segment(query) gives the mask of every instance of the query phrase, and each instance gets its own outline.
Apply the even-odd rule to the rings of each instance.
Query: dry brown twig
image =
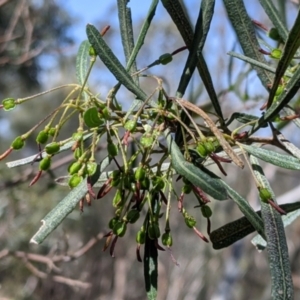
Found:
[[[62,272],[60,268],[56,266],[56,263],[63,262],[68,262],[76,259],[85,254],[100,241],[104,237],[104,233],[99,233],[96,237],[92,237],[86,244],[77,250],[75,252],[71,253],[49,256],[21,251],[11,251],[7,249],[0,250],[0,259],[3,259],[8,256],[12,256],[16,258],[21,259],[25,266],[37,277],[43,279],[48,279],[64,284],[74,287],[82,288],[83,289],[87,289],[91,287],[90,283],[65,277],[65,276],[54,275],[50,274],[51,271],[54,271],[58,273]],[[47,265],[49,273],[44,272],[40,271],[32,262],[41,263]]]

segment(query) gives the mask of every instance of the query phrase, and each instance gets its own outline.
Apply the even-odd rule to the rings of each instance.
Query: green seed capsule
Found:
[[[15,100],[14,98],[7,98],[2,101],[3,108],[6,112],[7,111],[14,109],[16,105]]]
[[[134,175],[135,179],[135,180],[139,181],[143,181],[146,175],[145,169],[141,166],[137,168]]]
[[[70,179],[69,178],[68,184],[70,188],[74,188],[74,187],[78,186],[83,179],[83,177],[76,174],[73,174]]]
[[[56,128],[55,127],[51,127],[49,130],[48,134],[53,137],[56,133]]]
[[[130,132],[134,132],[137,126],[137,125],[136,121],[132,120],[129,120],[125,123],[124,128]]]
[[[206,142],[203,143],[203,144],[206,149],[208,154],[210,154],[215,151],[215,149],[213,143],[211,142],[206,141]]]
[[[86,170],[88,175],[91,176],[96,172],[97,168],[97,163],[95,162],[90,161],[88,162],[87,162],[86,166]]]
[[[82,163],[81,163],[77,161],[76,161],[72,163],[71,163],[68,168],[68,172],[71,176],[72,175],[76,173],[78,173],[78,172],[81,168],[82,167]]]
[[[185,222],[188,227],[191,228],[195,227],[196,223],[196,222],[195,218],[191,216],[186,213],[184,216]]]
[[[50,144],[48,144],[45,148],[46,153],[51,155],[56,153],[60,150],[60,146],[57,142],[53,142]]]
[[[119,218],[117,217],[115,217],[110,220],[108,225],[110,229],[113,229],[115,225],[119,220]]]
[[[146,235],[145,231],[141,229],[141,230],[137,232],[136,237],[136,242],[139,244],[144,244],[146,239]]]
[[[165,184],[164,180],[160,177],[159,176],[155,176],[152,180],[153,188],[155,191],[159,191],[163,189],[164,189],[165,185]]]
[[[110,117],[110,113],[106,105],[102,110],[101,112],[101,116],[106,120],[108,120]]]
[[[164,65],[168,64],[169,63],[173,60],[172,54],[168,53],[166,53],[162,55],[159,58],[159,62]]]
[[[74,152],[74,158],[77,160],[81,157],[82,153],[82,152],[81,148],[76,148]]]
[[[93,57],[97,55],[96,51],[93,46],[90,46],[89,49],[89,56],[92,56]]]
[[[39,132],[36,139],[36,142],[40,144],[45,144],[47,142],[49,135],[47,131],[43,130]]]
[[[112,143],[108,143],[107,148],[107,149],[109,156],[113,157],[117,156],[118,152],[118,148],[117,145],[116,145]]]
[[[275,59],[280,59],[282,55],[282,51],[281,50],[276,48],[277,49],[273,49],[271,52],[270,56]]]
[[[164,246],[171,247],[173,243],[172,236],[170,233],[171,232],[165,232],[162,236],[162,243]]]
[[[192,190],[192,185],[190,184],[185,184],[182,188],[182,192],[185,194],[189,194]]]
[[[260,188],[259,191],[259,196],[262,201],[266,203],[268,203],[271,198],[272,200],[272,195],[270,191],[266,188]]]
[[[145,148],[149,148],[149,147],[153,146],[154,140],[153,136],[146,134],[147,135],[143,135],[140,140],[141,145],[145,147]]]
[[[126,217],[128,222],[132,224],[136,222],[139,218],[140,216],[140,212],[137,210],[130,210],[127,214],[127,216]]]
[[[23,137],[19,136],[15,138],[11,145],[11,147],[15,150],[19,150],[23,148],[25,144],[25,141],[21,138]]]
[[[146,176],[142,182],[141,180],[141,189],[144,190],[149,190],[150,186],[150,179],[147,177]]]
[[[210,218],[212,215],[212,211],[210,207],[206,205],[202,206],[201,205],[201,209],[202,215],[206,218]]]
[[[160,236],[160,229],[158,224],[157,223],[153,223],[148,226],[148,235],[150,239],[155,240],[153,239],[158,239]]]
[[[201,157],[203,157],[203,158],[207,156],[208,154],[208,152],[206,148],[203,143],[201,143],[197,146],[197,150]]]
[[[276,41],[281,41],[281,38],[277,29],[275,28],[271,28],[269,32],[268,31],[268,36],[272,39]]]
[[[82,141],[83,137],[83,133],[81,132],[76,132],[72,134],[72,139],[75,141]]]
[[[120,189],[119,188],[116,192],[112,202],[113,207],[117,208],[121,206],[122,206],[123,202],[122,204],[123,200],[122,202],[123,199],[122,198],[122,193]]]
[[[45,171],[49,169],[51,165],[51,157],[49,156],[47,156],[43,158],[39,163],[39,168],[40,170]]]
[[[127,224],[126,223],[121,221],[117,221],[113,228],[113,233],[118,236],[121,237],[123,237],[125,235],[127,227]]]

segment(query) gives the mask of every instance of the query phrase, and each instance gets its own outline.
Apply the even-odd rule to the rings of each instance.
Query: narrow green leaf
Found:
[[[286,70],[289,66],[295,54],[300,46],[300,11],[298,11],[298,14],[294,24],[290,32],[287,40],[285,44],[284,50],[282,56],[279,61],[277,67],[275,76],[269,96],[268,103],[267,107],[270,107],[273,102],[275,95],[276,92],[282,78]]]
[[[259,0],[266,13],[272,22],[276,29],[277,29],[280,36],[284,43],[287,40],[288,36],[288,31],[285,25],[285,22],[281,17],[278,10],[277,9],[274,4],[274,0]]]
[[[88,24],[86,30],[89,41],[94,48],[101,60],[120,83],[126,87],[130,91],[137,96],[137,98],[143,101],[147,100],[147,95],[135,83],[130,75],[125,69],[117,58],[108,46],[96,28],[92,25]]]
[[[86,40],[82,42],[79,48],[76,58],[76,76],[79,84],[82,85],[85,83],[86,77],[88,73],[88,68],[90,60],[89,52],[90,44],[88,40]]]
[[[162,0],[162,3],[169,14],[180,33],[185,43],[188,47],[191,52],[192,49],[192,45],[194,37],[193,30],[191,25],[185,13],[179,0]],[[197,67],[199,74],[208,93],[217,114],[220,118],[222,122],[223,116],[218,99],[217,95],[215,91],[212,79],[206,63],[202,53],[199,48],[197,53],[198,57]],[[203,32],[202,39],[200,42],[200,47],[205,41],[206,33],[204,31],[209,29],[208,22],[209,23],[213,13],[213,1],[206,1],[203,4],[203,11],[206,10],[206,20],[202,19],[207,23],[203,25]],[[181,92],[179,87],[178,89],[179,93],[183,93]],[[199,25],[200,23],[201,19],[200,18]],[[182,96],[178,97],[181,98]]]
[[[282,216],[282,219],[284,226],[285,227],[289,225],[297,219],[300,215],[300,209],[298,209],[296,210],[291,212],[286,215]],[[267,244],[267,242],[263,239],[262,239],[260,235],[256,235],[251,241],[252,244],[259,250],[263,250],[266,248]],[[284,205],[279,205],[287,212],[289,212],[289,209]],[[293,205],[297,206],[299,202],[295,202],[297,203],[287,204],[285,205]]]
[[[256,66],[270,72],[275,74],[277,69],[267,64],[256,60],[241,54],[230,51],[227,54],[233,57],[235,57],[251,64],[252,65]],[[284,75],[291,78],[294,74],[288,71],[286,71]]]
[[[264,236],[264,228],[262,219],[260,218],[249,204],[247,200],[240,195],[233,189],[223,181],[222,180],[223,187],[225,187],[229,196],[238,206],[241,211],[249,221],[256,230],[257,231],[263,236]]]
[[[182,73],[178,89],[177,90],[178,98],[183,96],[193,74],[197,64],[198,58],[198,52],[202,52],[202,51],[206,38],[210,25],[213,14],[215,1],[209,1],[206,0],[202,1],[198,17],[195,28],[195,33],[191,45],[190,50],[184,69]]]
[[[245,8],[243,0],[223,0],[226,8],[227,13],[236,33],[240,43],[245,55],[251,58],[264,64],[266,64],[266,61],[264,57],[259,51],[260,47],[258,43],[251,19],[249,17]],[[273,82],[273,76],[269,72],[259,67],[253,66],[253,69],[255,69],[262,83],[267,90],[269,85]]]
[[[142,47],[153,18],[155,14],[157,5],[158,5],[158,0],[152,0],[152,1],[145,19],[135,45],[128,60],[126,69],[128,72],[133,63],[136,59],[137,55]]]
[[[264,222],[264,227],[267,240],[267,246],[270,270],[272,282],[271,284],[272,296],[273,299],[293,299],[293,285],[287,245],[284,228],[281,216],[270,204],[263,201],[261,201],[261,211]],[[258,160],[252,154],[250,157],[250,161],[252,165],[254,174],[259,183],[263,188],[267,188],[272,194],[272,201],[276,202],[275,195],[271,188],[267,179],[264,174],[262,169],[259,165]]]
[[[157,286],[158,268],[158,264],[157,259],[158,255],[158,251],[155,245],[155,241],[150,239],[148,235],[147,234],[146,238],[144,254],[144,273],[146,290],[147,294],[147,298],[150,300],[156,300],[157,296]]]
[[[210,239],[213,244],[213,248],[217,250],[227,247],[231,245],[237,241],[256,231],[253,226],[246,217],[242,217],[223,226],[211,232]],[[280,205],[281,208],[288,213],[287,216],[283,216],[284,227],[288,225],[295,219],[292,219],[296,213],[297,217],[300,213],[300,202],[291,203]],[[261,211],[256,212],[261,218]]]
[[[300,161],[300,149],[297,147],[292,143],[288,140],[286,139],[282,133],[278,131],[279,132],[273,132],[276,133],[276,136],[281,145],[287,150],[296,158]]]
[[[250,122],[258,120],[259,118],[256,116],[243,113],[236,112],[232,114],[230,118],[226,123],[226,126],[228,126],[235,120],[241,123],[246,124]]]
[[[191,163],[186,161],[177,145],[172,138],[170,133],[167,137],[167,142],[172,161],[172,165],[176,172],[188,180],[193,184],[201,188],[205,192],[214,198],[218,200],[224,200],[228,198],[226,191],[219,181],[215,178],[208,175],[200,169]]]
[[[126,64],[127,63],[132,51],[134,47],[134,40],[132,22],[131,14],[131,10],[127,5],[129,1],[127,0],[117,0],[118,12],[119,25],[121,34],[123,48],[126,60]],[[131,67],[131,71],[134,72],[136,71],[136,66],[135,61]]]
[[[42,221],[42,225],[36,234],[31,238],[30,242],[33,243],[38,244],[42,243],[51,232],[56,229],[67,216],[67,215],[71,213],[77,205],[80,200],[85,196],[88,191],[88,187],[87,178],[85,178],[78,186],[71,190],[69,194],[62,200],[61,200],[57,206],[46,215]],[[91,178],[91,182],[92,186],[98,179],[100,174],[100,169],[99,165],[96,172]]]
[[[288,82],[284,90],[273,103],[269,109],[266,112],[260,119],[258,123],[253,127],[250,133],[251,134],[252,134],[267,123],[267,122],[272,121],[274,117],[276,117],[281,110],[289,103],[298,91],[300,87],[300,68],[298,68],[294,75]]]
[[[270,163],[277,166],[287,169],[296,170],[300,170],[300,160],[292,156],[278,153],[273,151],[268,150],[253,146],[243,144],[242,147],[249,153],[258,158],[262,160]]]
[[[158,4],[158,0],[152,0],[152,2],[150,6],[146,17],[136,42],[134,49],[133,49],[129,58],[127,64],[126,70],[129,71],[130,70],[132,65],[136,60],[136,58],[140,50],[141,49],[145,39],[151,23],[156,11],[156,8]],[[139,108],[142,103],[139,99],[134,99],[129,109],[128,110],[125,118],[127,118],[134,110]],[[115,93],[116,93],[118,89],[116,89]]]

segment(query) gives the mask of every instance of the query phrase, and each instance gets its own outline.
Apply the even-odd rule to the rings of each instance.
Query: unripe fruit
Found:
[[[86,166],[86,170],[88,175],[91,176],[96,172],[97,168],[97,163],[95,162],[88,161],[90,162],[87,162]]]
[[[50,144],[48,144],[45,148],[46,153],[51,155],[56,153],[60,150],[60,146],[57,142],[53,142]]]
[[[118,221],[119,220],[118,217],[115,217],[110,220],[108,225],[110,229],[113,229],[115,225]]]
[[[165,232],[162,236],[162,243],[164,246],[171,247],[173,243],[172,237],[170,233],[171,232]]]
[[[202,144],[204,143],[200,143],[197,147],[197,150],[201,157],[203,157],[203,158],[207,156],[208,154],[206,147]]]
[[[7,98],[2,101],[3,108],[6,112],[7,111],[14,109],[16,105],[15,103],[15,99],[13,98]]]
[[[184,217],[186,225],[190,228],[192,228],[196,225],[196,221],[195,218],[187,214],[185,214]]]
[[[15,138],[11,145],[11,147],[15,150],[19,150],[23,148],[25,144],[25,141],[21,138],[23,137],[19,136]]]
[[[139,244],[144,244],[146,239],[146,234],[144,230],[141,230],[137,232],[136,237],[136,242]]]
[[[125,123],[124,128],[130,132],[134,132],[137,126],[137,125],[136,121],[132,120],[129,120]]]
[[[153,224],[149,224],[148,229],[148,235],[150,239],[155,240],[153,239],[158,239],[160,236],[160,229],[158,224],[156,223],[151,223]]]
[[[135,171],[135,175],[134,173],[135,180],[139,181],[143,181],[146,175],[145,169],[144,168],[140,166],[141,167],[138,167]]]
[[[127,227],[126,223],[121,221],[117,221],[114,226],[113,229],[113,233],[118,236],[121,237],[123,237],[125,235]]]
[[[43,158],[39,163],[39,168],[40,170],[45,171],[49,169],[51,165],[51,157],[49,156],[47,156]]]
[[[210,207],[206,205],[202,206],[201,205],[201,209],[202,215],[206,218],[210,218],[212,215],[212,211]]]
[[[117,145],[116,145],[112,143],[108,143],[107,145],[107,149],[109,156],[113,157],[117,156],[118,152],[118,148]]]
[[[166,53],[162,55],[159,58],[159,62],[164,65],[168,64],[169,63],[173,60],[172,54],[168,53]]]
[[[96,51],[93,46],[90,46],[89,49],[89,56],[93,56],[92,57],[97,55]]]
[[[147,135],[143,135],[140,140],[141,145],[145,147],[146,148],[148,148],[152,146],[154,142],[154,139],[152,135],[151,135],[145,134]]]
[[[71,163],[68,168],[68,172],[71,176],[72,175],[76,173],[81,169],[82,165],[83,164],[77,161],[76,161],[72,163]]]
[[[140,215],[140,214],[138,210],[130,210],[127,214],[127,216],[126,217],[128,222],[132,224],[136,222],[139,219]]]
[[[262,201],[266,203],[268,203],[271,198],[272,200],[272,195],[270,191],[266,188],[260,188],[259,191],[259,196]]]
[[[70,188],[73,188],[80,184],[80,183],[83,179],[82,176],[78,176],[77,174],[73,174],[70,179],[69,178],[68,184]]]
[[[43,130],[39,132],[36,139],[36,142],[40,144],[45,144],[47,142],[49,135],[47,131]]]

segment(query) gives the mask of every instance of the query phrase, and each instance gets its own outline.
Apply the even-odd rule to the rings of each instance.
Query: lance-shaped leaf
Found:
[[[285,234],[284,227],[280,213],[273,208],[274,207],[261,198],[261,211],[264,224],[264,228],[267,239],[267,246],[271,278],[271,283],[272,299],[293,299],[293,284],[288,253],[288,249]],[[267,179],[264,174],[262,169],[259,164],[257,159],[251,154],[250,159],[255,177],[262,188],[266,188],[272,196],[272,201],[276,203],[275,195],[271,188]]]
[[[186,161],[180,150],[174,140],[172,138],[170,133],[167,137],[168,148],[171,155],[172,165],[176,172],[188,180],[193,184],[201,188],[205,192],[214,198],[218,200],[224,200],[228,198],[226,191],[217,178],[218,177],[214,178],[208,175],[200,169],[191,163]]]
[[[266,65],[266,61],[262,54],[259,51],[260,47],[258,43],[252,22],[248,15],[244,5],[244,0],[223,0],[226,8],[227,13],[236,33],[240,43],[245,55]],[[253,69],[255,69],[261,81],[265,88],[268,88],[268,85],[272,83],[274,77],[269,72],[259,67],[253,66]]]
[[[245,216],[236,220],[226,224],[223,226],[211,232],[210,239],[213,244],[213,248],[217,250],[227,247],[231,245],[237,241],[256,231],[253,226]],[[295,216],[299,216],[300,212],[300,202],[293,203],[285,204],[279,206],[288,214],[282,218],[285,226],[289,225],[295,218]],[[266,245],[265,239],[262,239],[260,235],[258,235],[265,244]],[[261,211],[256,212],[261,218]],[[251,242],[253,243],[254,238]]]
[[[84,85],[86,80],[86,77],[88,73],[88,69],[90,60],[89,52],[90,46],[90,44],[88,40],[86,40],[82,42],[79,48],[76,58],[76,76],[78,81],[80,85]]]
[[[287,155],[268,150],[253,146],[243,144],[242,147],[249,153],[258,158],[262,160],[270,163],[277,166],[287,169],[296,170],[300,170],[300,160],[292,156]]]
[[[92,25],[88,24],[86,28],[87,34],[89,41],[94,48],[97,54],[105,65],[121,84],[123,85],[130,91],[137,96],[137,98],[143,101],[147,100],[147,96],[141,88],[136,85],[130,75],[123,66],[108,46],[102,37],[97,29]]]
[[[277,30],[283,42],[284,42],[287,40],[288,36],[288,31],[277,9],[274,4],[274,1],[272,0],[259,0],[266,13],[270,19]]]
[[[201,20],[198,17],[198,23],[199,33],[203,33],[198,45],[197,54],[198,58],[197,67],[199,74],[208,93],[213,105],[216,112],[222,121],[223,119],[223,115],[213,83],[211,76],[201,50],[205,41],[206,35],[209,28],[209,24],[211,20],[213,12],[214,5],[213,1],[202,1],[201,6],[202,11],[206,14],[202,16],[207,19],[203,19],[203,25]],[[192,50],[192,45],[194,38],[195,40],[199,37],[194,36],[193,30],[191,25],[189,21],[179,0],[162,0],[162,3],[169,14],[180,33],[183,39],[190,51]],[[184,92],[181,87],[177,89],[180,94]],[[200,12],[200,18],[201,18],[201,10]]]
[[[68,195],[64,199],[59,202],[57,206],[46,215],[42,220],[42,225],[36,234],[31,238],[30,242],[33,243],[38,244],[42,243],[51,232],[57,228],[61,223],[74,209],[77,205],[80,200],[87,194],[88,190],[88,178],[84,178],[80,184],[70,191]],[[100,175],[104,170],[110,162],[110,158],[106,156],[103,160],[100,165],[98,165],[96,172],[91,176],[89,184],[94,185],[97,181]]]
[[[230,52],[226,53],[231,56],[239,59],[243,61],[247,62],[252,65],[256,66],[270,72],[274,74],[276,73],[276,68],[273,67],[267,64],[256,60],[241,54],[230,51]],[[292,72],[286,71],[284,75],[291,78],[292,77],[295,75]]]
[[[250,133],[251,134],[252,134],[267,123],[267,122],[272,121],[274,117],[276,117],[281,110],[289,103],[298,91],[300,87],[300,68],[298,68],[294,75],[288,82],[284,90],[277,98],[266,112],[259,120],[257,124],[253,127]]]
[[[293,26],[290,32],[287,40],[285,44],[284,50],[280,59],[278,63],[275,76],[269,96],[267,107],[270,107],[273,102],[275,95],[276,92],[282,78],[287,68],[289,67],[290,63],[294,57],[295,54],[300,46],[300,11],[299,9],[297,17]]]

